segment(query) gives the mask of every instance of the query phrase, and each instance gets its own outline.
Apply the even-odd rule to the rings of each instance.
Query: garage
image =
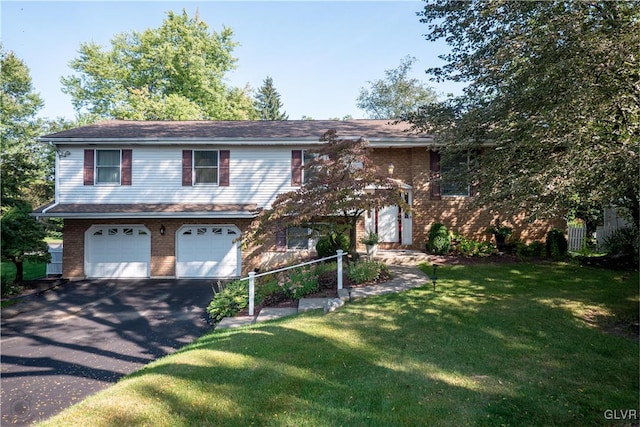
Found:
[[[89,278],[143,278],[150,277],[151,242],[149,229],[141,225],[93,225],[85,234],[85,275]]]
[[[241,255],[240,242],[234,241],[241,236],[240,230],[235,225],[219,225],[205,225],[183,226],[178,230],[176,238],[176,276],[180,278],[223,278],[240,276],[241,268]]]

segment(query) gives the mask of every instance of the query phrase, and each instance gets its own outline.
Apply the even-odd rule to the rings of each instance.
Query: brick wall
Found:
[[[394,167],[393,177],[400,180],[413,187],[413,243],[411,248],[423,250],[427,242],[429,229],[435,222],[441,222],[451,229],[473,239],[480,240],[490,240],[492,236],[487,233],[487,228],[491,226],[498,214],[487,209],[478,208],[471,206],[471,199],[467,197],[444,197],[440,200],[431,200],[430,191],[429,170],[430,150],[423,148],[392,149],[376,148],[372,156],[373,160],[385,170],[389,163],[393,163]],[[514,227],[514,237],[519,238],[526,242],[537,240],[544,240],[547,231],[554,227],[564,227],[564,222],[561,217],[554,221],[538,221],[531,223],[527,222],[524,214],[512,218],[500,217]],[[400,246],[396,244],[383,244],[382,248],[392,248]],[[359,235],[365,232],[362,223],[359,227]]]

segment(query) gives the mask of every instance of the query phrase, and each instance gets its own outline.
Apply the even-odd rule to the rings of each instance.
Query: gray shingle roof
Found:
[[[43,136],[41,140],[110,139],[269,139],[311,139],[316,140],[329,129],[335,129],[340,137],[355,137],[362,136],[369,140],[376,139],[431,139],[430,135],[409,133],[410,125],[407,123],[394,124],[388,120],[351,120],[347,121],[327,120],[248,121],[135,121],[111,120]]]

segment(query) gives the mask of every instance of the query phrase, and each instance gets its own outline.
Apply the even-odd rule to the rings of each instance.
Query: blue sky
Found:
[[[303,115],[318,119],[351,115],[355,118],[365,118],[365,113],[355,106],[360,87],[367,87],[367,81],[383,78],[385,70],[396,68],[404,56],[411,55],[418,59],[411,74],[435,88],[439,94],[460,93],[462,85],[430,82],[423,70],[442,63],[437,56],[449,50],[445,43],[427,42],[422,35],[428,31],[416,15],[424,3],[418,1],[329,1],[197,2],[135,2],[115,1],[109,2],[3,1],[1,7],[2,41],[6,50],[12,50],[30,69],[35,89],[46,102],[39,116],[73,118],[75,114],[69,97],[61,92],[60,76],[72,74],[67,62],[76,57],[80,43],[92,41],[109,48],[111,38],[118,33],[143,30],[160,26],[168,11],[180,12],[183,8],[192,16],[196,10],[213,31],[220,31],[224,25],[234,30],[234,40],[241,44],[233,52],[238,61],[236,69],[228,75],[228,84],[235,86],[249,85],[256,90],[267,76],[271,76],[290,119],[300,119]]]

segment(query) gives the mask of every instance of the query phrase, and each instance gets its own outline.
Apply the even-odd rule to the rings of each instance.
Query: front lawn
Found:
[[[337,426],[431,426],[616,425],[605,418],[621,414],[620,410],[639,410],[639,353],[637,335],[638,307],[638,272],[618,272],[564,264],[487,265],[440,267],[436,293],[430,285],[403,293],[368,298],[350,303],[328,316],[316,311],[239,330],[214,331],[179,352],[159,360],[46,422],[45,426],[205,426]]]

